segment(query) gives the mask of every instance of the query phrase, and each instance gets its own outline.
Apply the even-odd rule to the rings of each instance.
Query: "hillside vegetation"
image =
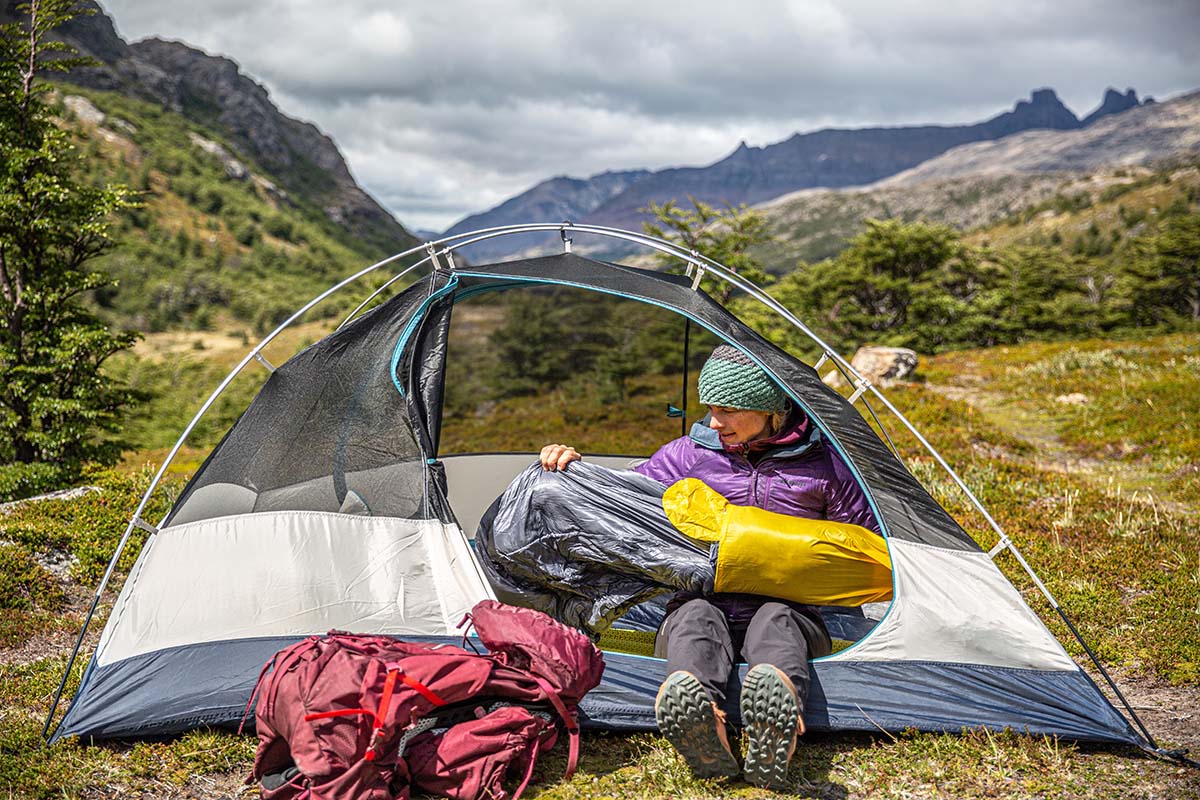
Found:
[[[963,235],[949,226],[891,220],[866,220],[864,229],[835,256],[815,263],[802,262],[769,286],[769,292],[840,352],[849,352],[866,343],[911,347],[922,353],[1034,340],[1052,340],[1143,331],[1200,330],[1200,175],[1194,165],[1145,175],[1072,181],[1051,197],[1002,222]],[[815,358],[815,347],[791,327],[765,313],[756,303],[742,302],[734,307],[778,344]]]
[[[221,135],[160,106],[116,93],[63,86],[59,92],[63,121],[79,134],[79,148],[95,182],[124,182],[137,192],[140,206],[119,215],[113,235],[119,246],[97,264],[111,275],[116,285],[96,292],[91,300],[114,325],[135,330],[242,328],[253,333],[264,333],[336,281],[395,252],[355,238],[303,195],[281,190],[282,181],[234,150]],[[338,297],[323,306],[320,313],[331,316],[350,311],[350,298]],[[330,179],[314,168],[307,176],[290,176],[288,181],[320,187]]]
[[[1160,216],[1185,205],[1194,209],[1200,195],[1200,178],[1195,160],[1185,160],[1157,167],[1106,168],[1083,174],[1035,173],[1000,175],[968,175],[899,186],[886,185],[844,190],[806,190],[760,205],[772,240],[753,249],[752,254],[777,275],[787,274],[798,261],[812,263],[837,256],[853,237],[866,230],[865,219],[943,224],[963,233],[968,242],[979,245],[1044,244],[1073,244],[1096,224],[1100,238],[1112,247],[1144,233]],[[1106,245],[1088,242],[1088,250],[1103,249]]]

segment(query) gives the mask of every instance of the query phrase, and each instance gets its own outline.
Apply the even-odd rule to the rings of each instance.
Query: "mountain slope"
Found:
[[[153,39],[128,44],[117,35],[112,21],[94,0],[86,0],[80,5],[97,13],[76,17],[59,30],[62,39],[101,63],[97,67],[72,71],[65,79],[84,87],[113,91],[155,103],[221,134],[234,153],[257,162],[284,190],[311,201],[331,219],[380,252],[393,253],[412,247],[418,240],[356,184],[334,142],[311,124],[290,118],[275,106],[264,87],[240,72],[238,65],[230,59],[209,55],[186,44]],[[0,24],[22,18],[16,11],[19,0],[0,0]]]
[[[1064,106],[1052,89],[1039,89],[1004,113],[974,125],[946,126],[937,125],[851,129],[826,129],[793,137],[767,147],[749,147],[743,142],[727,157],[707,166],[674,168],[646,174],[586,213],[562,217],[592,224],[640,230],[647,205],[675,199],[686,204],[688,196],[716,206],[760,203],[810,187],[841,187],[865,185],[912,167],[964,143],[996,139],[1031,129],[1074,130],[1085,124]],[[454,232],[509,221],[542,221],[546,218],[530,214],[538,209],[536,195],[544,191],[544,183],[496,208],[468,218],[449,229]],[[552,243],[552,237],[522,237],[520,242],[506,238],[489,242],[488,257],[498,257]],[[1135,92],[1121,95],[1110,89],[1103,102],[1088,118],[1088,123],[1138,104]],[[580,249],[589,250],[589,242],[581,241]],[[523,212],[524,216],[500,212]]]
[[[1083,203],[1099,203],[1107,191],[1110,199],[1127,190],[1120,188],[1142,180],[1159,180],[1166,187],[1175,186],[1174,195],[1148,203],[1162,208],[1193,190],[1189,172],[1155,167],[1159,162],[1190,162],[1200,157],[1200,93],[1193,93],[1164,102],[1151,104],[1101,119],[1087,128],[1071,131],[1030,131],[991,142],[968,144],[954,149],[915,168],[867,186],[840,190],[812,189],[789,194],[760,205],[775,241],[756,254],[778,274],[790,270],[797,260],[815,261],[838,254],[849,238],[862,231],[864,218],[914,220],[947,224],[964,231],[1019,217],[1018,228],[1005,227],[1004,240],[1019,239],[1020,228],[1033,223],[1023,218],[1030,208],[1041,212],[1073,208]],[[1079,223],[1084,231],[1091,223],[1090,219]],[[1074,240],[1074,231],[1063,235]],[[1054,231],[1042,230],[1046,238]]]
[[[91,181],[125,183],[138,193],[140,204],[115,218],[112,234],[117,246],[97,262],[117,283],[92,293],[87,299],[112,325],[139,330],[231,328],[241,336],[268,331],[309,299],[352,272],[415,244],[417,240],[357,185],[333,142],[313,126],[287,117],[275,107],[265,89],[241,73],[233,61],[206,55],[186,45],[155,40],[128,45],[116,35],[111,19],[99,13],[74,19],[60,30],[63,39],[102,62],[98,67],[70,72],[49,97],[62,126],[72,133]],[[334,296],[314,313],[332,315],[348,311],[360,298]],[[0,23],[16,19],[15,2],[0,0]]]
[[[486,212],[469,216],[447,229],[443,235],[450,235],[504,225],[538,222],[557,222],[565,220],[579,220],[650,173],[644,170],[621,172],[606,172],[583,180],[562,176],[552,178]],[[534,233],[509,236],[472,245],[466,252],[474,259],[494,259],[538,245],[547,240],[546,235]]]

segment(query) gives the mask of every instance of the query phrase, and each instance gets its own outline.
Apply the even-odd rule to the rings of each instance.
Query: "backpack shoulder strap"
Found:
[[[265,691],[268,704],[272,706],[278,681],[295,662],[305,653],[314,648],[322,637],[318,636],[311,636],[275,654],[265,662],[257,678],[238,727],[238,735],[242,734],[246,720],[260,691]]]
[[[565,723],[569,738],[569,746],[568,761],[564,778],[569,780],[573,775],[577,765],[580,747],[580,730],[577,718],[573,712],[566,707],[558,692],[550,683],[540,676],[534,673],[528,673],[545,693],[548,699]]]

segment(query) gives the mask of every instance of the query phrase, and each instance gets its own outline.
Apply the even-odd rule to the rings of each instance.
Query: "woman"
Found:
[[[734,776],[740,772],[722,707],[738,655],[751,666],[741,690],[740,710],[749,734],[744,773],[747,780],[758,787],[781,788],[803,724],[802,715],[810,681],[808,659],[830,654],[831,639],[816,607],[754,595],[721,593],[704,596],[683,591],[671,599],[656,642],[656,655],[666,658],[668,675],[657,696],[655,707],[659,728],[699,777]],[[706,419],[694,425],[690,435],[668,443],[635,470],[668,486],[686,477],[699,478],[733,503],[801,517],[851,523],[879,531],[866,499],[847,467],[825,447],[818,431],[772,379],[738,349],[724,344],[716,348],[702,369],[698,381],[700,401],[710,408]],[[546,470],[562,469],[582,457],[574,448],[552,443],[541,450],[540,461]]]

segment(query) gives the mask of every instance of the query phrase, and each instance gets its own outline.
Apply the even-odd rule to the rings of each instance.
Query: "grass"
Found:
[[[125,436],[135,448],[126,455],[125,463],[135,468],[146,462],[159,463],[207,398],[261,338],[237,327],[225,332],[170,332],[146,334],[131,352],[116,354],[107,367],[109,374],[150,395],[150,400],[132,410],[126,423]],[[183,452],[176,471],[192,472],[259,391],[270,374],[254,360],[245,366],[200,422],[188,441],[189,448]],[[262,353],[272,365],[282,365],[290,356],[323,337],[334,328],[334,321],[301,322],[280,333]]]
[[[1132,699],[1142,709],[1176,703],[1179,718],[1200,711],[1200,526],[1194,482],[1179,479],[1197,464],[1195,419],[1200,377],[1191,365],[1199,337],[1172,336],[1130,340],[1040,344],[947,354],[927,360],[920,370],[925,381],[889,389],[888,395],[939,448],[981,498],[1125,689],[1149,685],[1169,700]],[[253,757],[253,739],[216,732],[194,732],[175,739],[128,743],[65,743],[48,752],[39,748],[41,725],[93,587],[152,472],[140,466],[90,472],[86,481],[102,489],[75,500],[33,503],[12,508],[0,522],[0,798],[233,796]],[[798,753],[788,796],[816,798],[1200,798],[1200,773],[1117,748],[1102,748],[1006,732],[967,732],[963,734],[809,735]],[[658,735],[585,735],[580,771],[570,782],[558,782],[566,761],[561,747],[541,760],[530,798],[767,797],[771,794],[739,782],[697,781]],[[497,433],[496,447],[546,440],[538,415],[560,419],[560,431],[600,449],[640,448],[648,420],[658,441],[678,433],[678,420],[663,420],[660,396],[677,390],[672,378],[634,381],[627,404],[587,404],[571,391],[502,402],[448,425],[447,436],[466,439],[472,426]],[[915,440],[888,425],[911,469],[986,547],[996,538]],[[210,368],[223,375],[237,349],[150,337],[139,354],[145,361],[170,366],[194,356],[177,380]],[[1015,560],[1003,555],[997,561],[1075,658],[1083,655]],[[1195,719],[1162,722],[1153,730],[1163,745],[1200,744]],[[155,520],[182,486],[182,477],[172,476],[147,516]],[[133,541],[100,610],[105,613],[139,545]],[[611,437],[586,435],[599,412]],[[1079,407],[1054,400],[1070,391],[1089,396]],[[82,662],[74,670],[67,693],[79,680]],[[310,332],[280,346],[295,349]]]

